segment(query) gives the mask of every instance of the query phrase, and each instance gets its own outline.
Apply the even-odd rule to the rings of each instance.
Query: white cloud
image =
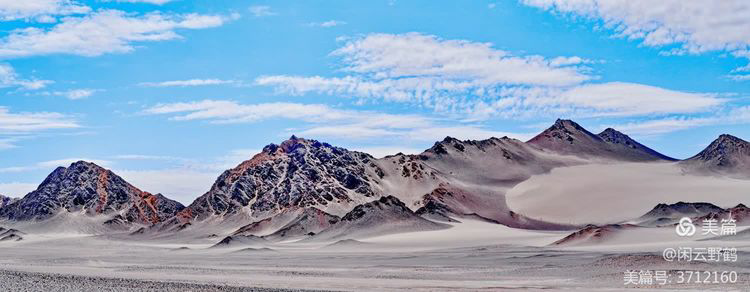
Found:
[[[411,33],[402,35],[382,34],[373,34],[351,41],[333,52],[333,56],[341,57],[344,64],[343,71],[353,74],[342,77],[312,77],[279,75],[256,78],[256,84],[274,87],[283,92],[299,95],[312,92],[347,95],[361,98],[420,103],[432,107],[438,107],[438,99],[450,99],[454,97],[503,85],[550,86],[565,86],[574,85],[593,78],[583,73],[584,69],[576,66],[585,61],[579,57],[568,57],[548,59],[541,56],[515,56],[508,52],[492,48],[490,44],[456,40],[445,40],[429,35]]]
[[[84,158],[64,158],[66,159],[61,159],[38,162],[33,164],[22,166],[16,166],[6,167],[0,168],[0,173],[7,173],[24,172],[36,170],[53,169],[59,167],[67,167],[71,164],[78,161],[85,161],[94,163],[100,166],[105,167],[111,165],[111,162],[107,160],[103,160]]]
[[[189,80],[180,80],[157,82],[150,82],[140,83],[141,86],[152,87],[179,87],[198,86],[221,85],[231,84],[235,84],[238,82],[234,80],[208,79],[191,79]]]
[[[661,134],[683,130],[696,127],[710,125],[715,123],[716,119],[706,118],[676,117],[653,120],[649,120],[642,122],[629,123],[617,126],[617,129],[626,133],[636,135],[654,135]]]
[[[52,112],[22,112],[16,113],[10,112],[9,108],[0,105],[0,134],[5,133],[25,133],[49,130],[64,129],[79,128],[80,126],[77,122],[64,114]]]
[[[169,156],[149,155],[135,154],[126,154],[122,155],[117,155],[114,157],[115,159],[128,160],[151,160],[172,161],[176,161],[183,160],[183,158]]]
[[[54,21],[54,16],[61,15],[86,14],[92,10],[88,7],[71,0],[0,0],[0,20],[4,21],[8,21],[20,19],[33,20],[44,22]]]
[[[86,56],[96,56],[108,53],[124,53],[132,51],[136,43],[170,40],[180,37],[175,30],[182,29],[201,29],[220,26],[227,20],[223,17],[214,15],[187,14],[183,15],[170,15],[158,13],[151,13],[140,16],[133,15],[117,10],[100,10],[94,13],[80,17],[69,17],[63,18],[62,22],[50,28],[41,28],[33,27],[21,28],[10,31],[8,35],[0,40],[0,57],[7,58],[54,54],[70,54]]]
[[[343,25],[347,24],[347,23],[343,21],[333,20],[328,20],[330,21],[318,22],[314,22],[309,24],[309,26],[322,27],[326,28],[331,27]]]
[[[172,1],[173,0],[117,0],[117,2],[137,3],[145,3],[158,5],[162,5]]]
[[[455,40],[445,40],[432,36],[411,33],[402,35],[374,34],[352,40],[333,52],[333,56],[341,57],[344,76],[336,77],[279,75],[261,76],[255,80],[255,84],[274,87],[280,93],[299,95],[314,93],[356,98],[358,104],[370,101],[404,102],[431,109],[437,112],[463,115],[466,121],[476,121],[499,117],[504,118],[531,118],[544,114],[562,116],[594,117],[607,116],[635,116],[698,113],[711,110],[728,101],[721,94],[686,92],[641,84],[622,82],[594,83],[596,77],[585,74],[590,70],[586,65],[600,62],[575,56],[547,58],[540,56],[516,56],[504,51],[493,49],[490,44]],[[331,132],[335,129],[318,128],[316,133]],[[345,131],[338,126],[334,131]]]
[[[750,74],[740,75],[741,74],[736,74],[734,75],[728,75],[729,78],[738,81],[743,81],[750,80]]]
[[[701,112],[721,104],[725,101],[712,94],[679,92],[658,87],[632,83],[616,82],[582,85],[563,92],[557,100],[562,104],[569,104],[580,107],[593,109],[599,111],[599,115],[632,116],[650,114],[689,113]]]
[[[709,1],[687,0],[664,0],[658,1],[638,0],[521,0],[524,4],[564,14],[578,16],[602,22],[606,27],[614,30],[616,36],[640,41],[645,46],[668,48],[672,46],[679,47],[667,50],[664,54],[697,54],[712,51],[728,51],[739,57],[750,48],[750,2],[743,0]]]
[[[74,89],[70,90],[64,91],[44,92],[43,94],[48,95],[63,96],[68,99],[73,100],[78,100],[87,98],[91,96],[98,91],[103,91],[96,89]]]
[[[247,9],[256,17],[260,17],[277,15],[276,14],[276,13],[272,11],[270,6],[266,6],[261,5],[257,6],[252,6]]]
[[[717,112],[712,115],[695,117],[691,116],[687,116],[669,117],[638,122],[628,123],[623,125],[617,126],[617,129],[633,134],[652,135],[662,134],[672,132],[693,128],[706,126],[746,124],[750,123],[750,106],[743,106],[724,112]]]
[[[0,87],[20,87],[24,89],[34,90],[43,88],[50,84],[54,82],[48,80],[26,79],[21,79],[15,71],[13,67],[8,64],[0,63]]]
[[[480,84],[511,84],[550,85],[554,86],[576,84],[591,78],[573,67],[553,66],[549,60],[541,56],[515,56],[508,52],[495,49],[488,43],[479,43],[461,40],[444,40],[434,36],[414,33],[400,35],[384,34],[372,34],[360,39],[348,42],[345,46],[333,52],[332,55],[342,57],[347,65],[345,71],[369,75],[377,79],[438,76],[444,79],[458,81],[474,81]]]
[[[484,139],[494,136],[509,136],[523,139],[529,135],[491,131],[486,129],[482,126],[474,124],[455,124],[447,125],[436,119],[415,115],[406,114],[400,115],[366,111],[344,110],[318,104],[278,103],[240,104],[232,101],[218,100],[204,100],[196,102],[163,104],[144,109],[143,114],[169,114],[171,120],[181,121],[198,120],[206,120],[212,123],[245,123],[271,119],[284,119],[302,121],[309,123],[306,127],[297,129],[289,129],[288,133],[311,137],[316,137],[360,139],[405,139],[423,141],[432,141],[439,140],[448,135],[454,136],[465,139]]]
[[[34,190],[38,187],[38,184],[31,183],[12,182],[8,183],[0,183],[0,195],[19,198],[24,196],[28,193]]]

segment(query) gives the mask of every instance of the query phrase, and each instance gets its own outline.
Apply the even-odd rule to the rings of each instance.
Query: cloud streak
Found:
[[[49,80],[27,79],[23,79],[19,77],[14,68],[8,64],[0,63],[0,87],[19,87],[25,89],[32,90],[41,89],[54,82]]]
[[[137,43],[171,40],[181,38],[176,30],[185,29],[202,29],[220,26],[229,18],[215,15],[185,14],[181,15],[151,13],[140,16],[136,16],[117,10],[100,10],[85,16],[64,18],[62,22],[49,28],[28,27],[13,30],[6,36],[0,40],[0,58],[13,58],[55,54],[69,54],[93,57],[109,53],[126,53],[134,50]]]
[[[494,136],[498,137],[507,136],[524,139],[530,137],[530,134],[509,133],[490,130],[478,124],[466,123],[445,123],[439,119],[407,114],[400,115],[376,112],[339,109],[320,104],[278,103],[241,104],[233,101],[221,100],[205,100],[194,102],[161,104],[145,109],[142,113],[150,115],[170,115],[169,120],[180,121],[204,120],[216,124],[239,123],[250,123],[273,119],[286,119],[306,122],[307,126],[295,129],[289,129],[289,132],[301,135],[315,137],[361,139],[403,139],[421,141],[435,141],[449,135],[464,139],[484,139]]]
[[[4,21],[8,21],[21,19],[32,20],[47,22],[54,19],[53,16],[63,15],[84,14],[91,12],[91,8],[75,1],[69,0],[5,0],[0,2],[0,20]]]
[[[208,79],[191,79],[187,80],[178,80],[158,82],[148,82],[140,83],[139,86],[150,87],[184,87],[203,86],[220,85],[237,84],[238,82],[234,80]]]
[[[259,77],[255,81],[257,85],[274,87],[279,93],[295,95],[315,93],[357,98],[359,103],[379,100],[408,103],[433,109],[437,112],[463,114],[467,119],[480,120],[496,117],[514,118],[535,116],[544,113],[585,117],[610,116],[630,116],[683,113],[693,113],[708,110],[727,101],[716,94],[683,92],[647,85],[623,82],[594,83],[596,77],[588,75],[587,65],[595,62],[576,56],[547,58],[540,56],[515,56],[510,53],[492,48],[490,44],[455,40],[444,40],[433,36],[411,33],[402,35],[374,34],[351,41],[330,54],[342,60],[342,71],[349,75],[338,77],[276,75]]]
[[[573,15],[600,22],[607,28],[614,30],[614,36],[635,40],[640,40],[642,45],[666,49],[662,54],[697,54],[714,51],[726,51],[738,57],[748,58],[748,50],[750,46],[750,2],[742,0],[710,1],[694,1],[672,0],[653,1],[645,0],[579,0],[575,1],[553,0],[522,0],[521,2],[527,5],[567,15]]]

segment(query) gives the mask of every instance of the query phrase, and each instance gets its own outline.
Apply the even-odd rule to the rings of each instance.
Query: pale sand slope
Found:
[[[468,219],[459,219],[461,223],[448,223],[453,226],[448,229],[411,233],[394,234],[375,237],[361,240],[363,242],[376,244],[380,246],[388,246],[400,249],[415,250],[429,250],[451,248],[469,247],[481,245],[504,244],[510,244],[522,246],[546,246],[570,233],[570,231],[540,231],[511,228],[503,225]]]
[[[98,237],[37,238],[33,242],[0,244],[0,276],[13,274],[2,270],[26,272],[10,280],[32,282],[31,291],[36,287],[76,287],[70,278],[26,273],[53,273],[82,276],[73,280],[82,282],[80,287],[93,291],[107,290],[122,284],[132,285],[133,289],[155,287],[158,291],[183,288],[200,292],[207,285],[248,287],[340,290],[349,291],[493,291],[518,290],[623,291],[622,272],[628,269],[652,269],[735,270],[740,273],[740,283],[733,285],[669,285],[682,291],[693,289],[697,291],[736,289],[750,285],[750,254],[744,252],[739,255],[740,262],[721,264],[665,263],[657,253],[619,253],[608,250],[594,251],[552,247],[527,247],[516,245],[541,241],[547,234],[536,235],[517,230],[500,230],[501,235],[485,235],[493,230],[471,223],[457,227],[458,233],[423,232],[410,234],[420,239],[391,236],[373,238],[358,250],[341,251],[309,248],[295,248],[290,244],[275,251],[240,251],[236,249],[204,249],[202,245],[179,250],[138,243],[108,240]],[[434,240],[449,245],[458,239],[476,246],[416,251],[410,246],[424,240]],[[405,248],[399,248],[395,243],[407,244]]]
[[[721,207],[732,207],[740,203],[750,203],[750,180],[743,180],[710,176],[699,176],[682,173],[681,169],[674,163],[621,163],[617,164],[594,164],[557,168],[546,174],[536,175],[511,189],[506,195],[507,202],[510,209],[524,215],[537,219],[560,223],[579,224],[599,224],[620,222],[636,218],[646,213],[659,203],[692,202],[706,202],[713,203]]]

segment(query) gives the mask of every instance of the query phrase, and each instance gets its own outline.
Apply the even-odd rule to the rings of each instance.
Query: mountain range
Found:
[[[527,217],[510,210],[505,201],[505,192],[534,175],[548,173],[554,168],[592,163],[625,162],[652,162],[677,163],[685,172],[750,178],[750,144],[734,136],[722,135],[699,154],[679,162],[650,148],[611,128],[595,135],[571,120],[557,120],[551,127],[526,142],[506,137],[464,141],[448,137],[418,155],[395,154],[378,159],[366,153],[352,151],[314,140],[293,136],[279,144],[269,144],[258,154],[221,174],[207,192],[186,207],[160,194],[152,194],[136,188],[111,171],[89,162],[80,161],[54,170],[35,190],[18,200],[0,196],[0,221],[42,224],[61,218],[92,221],[98,232],[125,232],[133,236],[186,235],[201,237],[223,237],[222,241],[270,240],[275,241],[294,239],[314,241],[344,240],[386,234],[448,228],[447,223],[469,218],[520,228],[550,230],[568,230],[580,227],[557,222],[548,222]]]

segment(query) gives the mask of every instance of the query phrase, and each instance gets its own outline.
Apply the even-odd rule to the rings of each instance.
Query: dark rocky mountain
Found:
[[[625,230],[636,228],[640,228],[638,226],[630,224],[609,224],[600,226],[596,225],[589,225],[577,231],[572,233],[565,237],[552,243],[551,245],[573,245],[571,246],[580,245],[595,245],[610,240],[619,235]]]
[[[724,209],[713,204],[701,202],[679,202],[672,204],[658,204],[651,210],[636,220],[640,226],[663,226],[675,224],[683,217],[687,217],[694,218],[704,216],[713,213],[723,212]]]
[[[23,235],[25,235],[25,233],[16,229],[0,227],[0,242],[11,241],[19,241],[23,240]]]
[[[247,235],[260,236],[266,239],[277,241],[282,240],[297,239],[312,236],[328,228],[339,221],[341,218],[312,207],[311,208],[299,209],[288,212],[283,212],[275,216],[251,223],[240,228],[232,235]]]
[[[38,188],[21,199],[10,204],[0,210],[0,218],[15,221],[38,220],[45,220],[62,213],[82,213],[89,216],[103,215],[112,217],[104,224],[121,226],[134,223],[148,225],[158,223],[170,218],[184,208],[180,203],[166,198],[160,194],[155,195],[142,191],[131,185],[111,171],[89,162],[79,161],[67,167],[60,167],[56,169],[40,184]]]
[[[700,222],[704,219],[714,219],[718,221],[716,222],[721,222],[722,219],[731,219],[735,220],[737,225],[746,225],[750,224],[750,208],[743,204],[739,204],[734,207],[723,209],[719,211],[714,211],[707,214],[703,216],[695,218],[694,221]]]
[[[657,152],[641,144],[622,133],[610,128],[597,135],[590,132],[578,124],[570,120],[566,120],[558,119],[552,126],[528,141],[527,143],[552,152],[568,155],[572,155],[590,158],[601,158],[635,162],[640,161],[658,161],[663,160],[672,161],[673,159]]]
[[[6,206],[19,200],[18,198],[13,198],[1,195],[0,196],[0,209],[1,209]]]
[[[334,240],[355,239],[387,234],[436,230],[448,228],[451,226],[445,224],[434,222],[423,218],[416,214],[397,198],[393,196],[384,196],[377,200],[357,206],[339,220],[318,234],[312,237],[313,240],[330,241]]]
[[[212,248],[224,248],[238,246],[264,246],[270,242],[260,237],[255,236],[251,235],[231,235],[233,236],[228,236],[224,238],[220,241],[212,246]]]
[[[713,212],[719,212],[724,210],[722,208],[710,203],[696,202],[697,203],[678,202],[673,204],[657,204],[654,208],[640,218],[661,218],[665,217],[669,218],[673,218],[689,216],[701,216]]]
[[[744,178],[750,178],[750,143],[737,137],[726,134],[721,135],[702,151],[696,155],[690,158],[680,162],[686,171],[691,172],[724,174]]]
[[[224,218],[235,216],[246,216],[248,220],[268,218],[289,210],[311,208],[313,207],[334,215],[344,214],[359,204],[376,199],[382,195],[377,183],[384,175],[375,163],[375,159],[368,154],[348,150],[313,140],[309,140],[293,136],[279,145],[270,144],[252,158],[221,174],[209,191],[198,198],[177,216],[176,224],[184,225],[192,221],[199,221],[218,216]]]
[[[643,155],[643,160],[658,160],[658,159],[670,161],[676,161],[676,159],[669,157],[643,145],[628,136],[612,128],[608,128],[596,135],[613,147],[614,148],[622,148],[624,150],[634,151]]]

